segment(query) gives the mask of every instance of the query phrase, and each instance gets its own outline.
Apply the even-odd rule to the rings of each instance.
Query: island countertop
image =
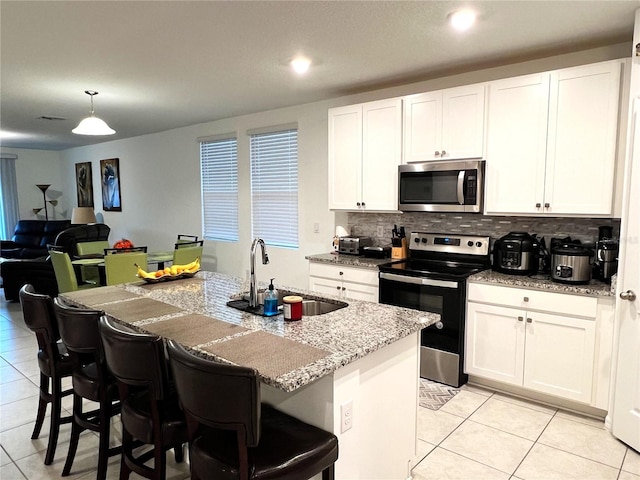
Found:
[[[241,279],[217,273],[201,271],[193,278],[154,284],[138,283],[104,287],[61,294],[64,299],[81,306],[103,310],[113,319],[143,332],[148,332],[174,339],[196,353],[204,357],[256,368],[263,382],[286,392],[293,391],[331,373],[337,369],[410,335],[439,320],[439,315],[405,308],[329,296],[320,296],[315,292],[283,286],[278,288],[298,293],[306,298],[324,298],[348,303],[347,307],[318,316],[305,316],[299,321],[284,321],[282,314],[272,317],[264,317],[240,311],[226,305],[230,298],[248,290],[248,283]]]

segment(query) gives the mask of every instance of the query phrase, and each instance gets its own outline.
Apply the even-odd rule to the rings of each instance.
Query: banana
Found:
[[[156,278],[154,274],[149,273],[144,270],[138,265],[134,263],[134,264],[137,268],[137,275],[139,278],[143,278],[154,279]]]
[[[197,264],[198,268],[200,263],[200,259],[198,256],[194,261],[189,263],[190,264],[182,265],[178,265],[184,270],[192,270]]]

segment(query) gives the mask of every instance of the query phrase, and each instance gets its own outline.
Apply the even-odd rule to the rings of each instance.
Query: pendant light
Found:
[[[88,90],[84,92],[91,96],[91,107],[90,116],[82,120],[76,128],[72,130],[73,133],[83,135],[111,135],[116,133],[115,130],[111,129],[104,121],[94,116],[93,96],[99,93],[95,91]]]

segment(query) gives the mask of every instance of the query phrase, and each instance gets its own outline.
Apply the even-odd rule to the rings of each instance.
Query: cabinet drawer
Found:
[[[468,283],[468,301],[508,306],[529,310],[545,311],[553,313],[592,318],[596,318],[597,298],[527,289],[485,284]]]
[[[313,276],[364,284],[372,285],[377,287],[378,283],[378,269],[337,266],[319,263],[311,262],[309,266],[309,275]]]

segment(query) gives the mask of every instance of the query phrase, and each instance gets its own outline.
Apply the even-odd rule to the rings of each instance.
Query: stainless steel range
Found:
[[[410,234],[409,259],[381,265],[379,269],[379,299],[380,303],[416,309],[440,314],[441,318],[439,322],[421,331],[420,373],[422,377],[457,387],[465,383],[468,377],[464,372],[464,345],[466,289],[466,280],[470,275],[490,268],[489,237],[415,232]]]

